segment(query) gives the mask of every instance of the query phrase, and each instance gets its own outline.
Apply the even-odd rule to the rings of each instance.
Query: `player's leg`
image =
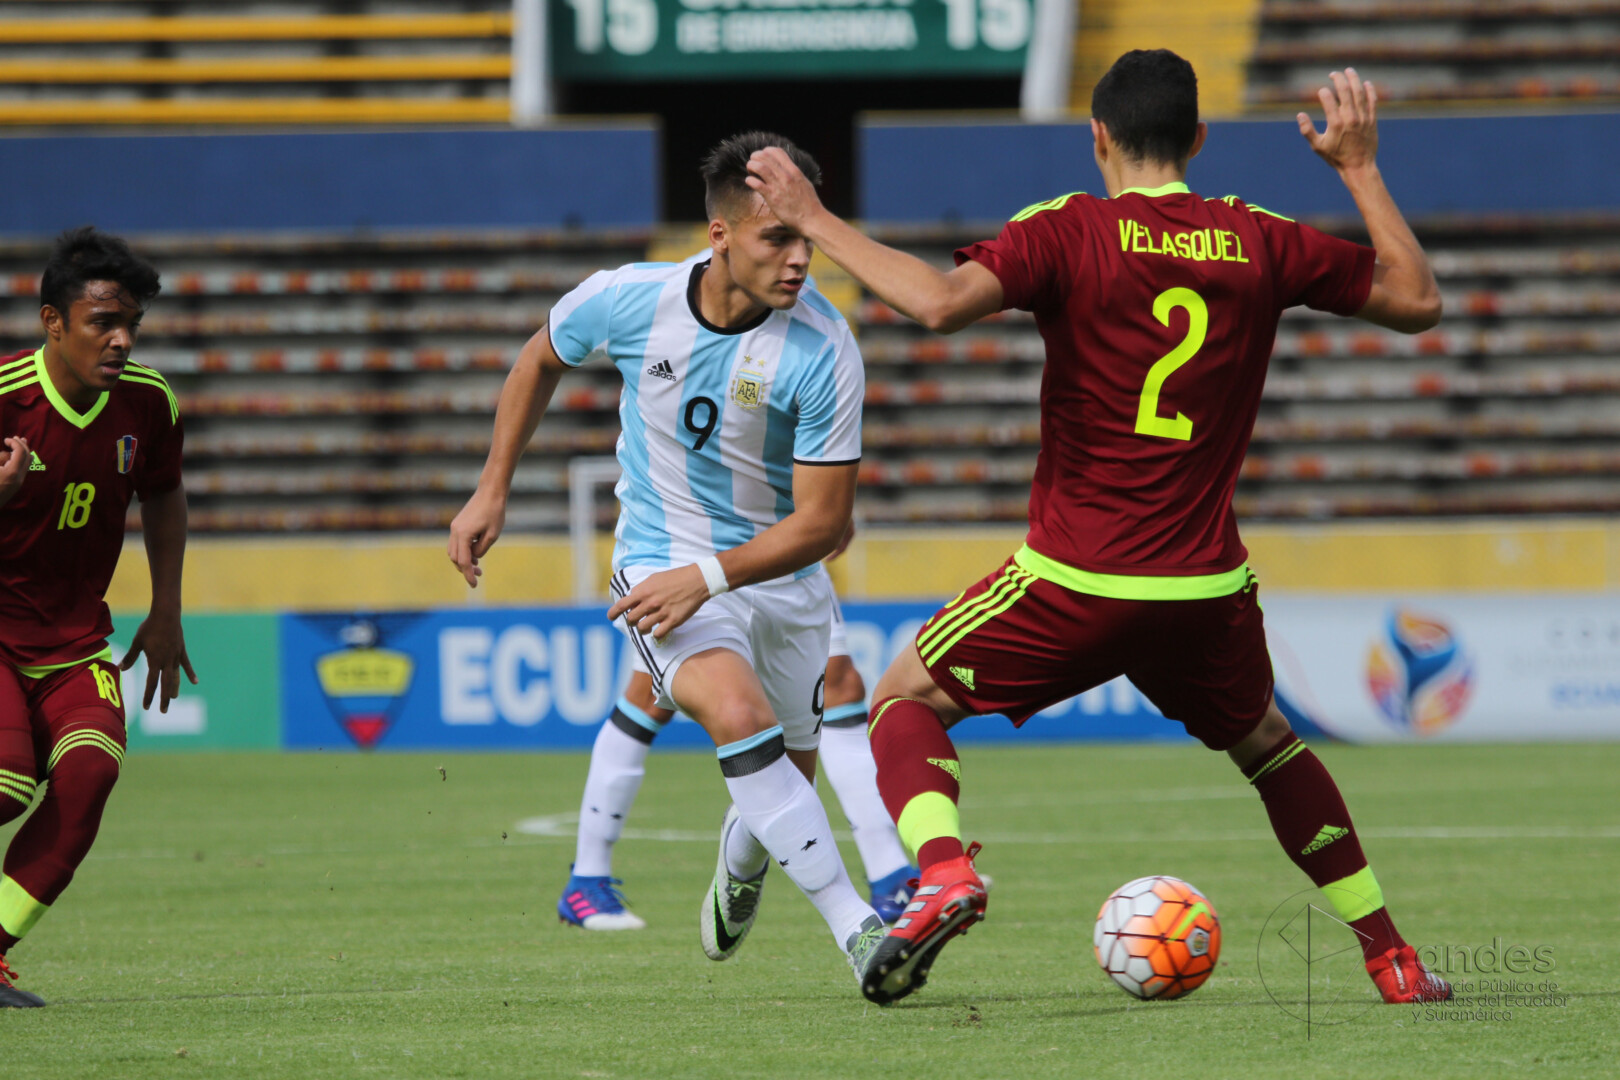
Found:
[[[964,851],[958,809],[962,766],[946,729],[964,716],[1001,711],[1019,723],[1043,707],[1109,678],[1117,662],[1108,643],[1109,624],[1092,613],[1070,611],[1069,591],[1035,578],[1010,559],[1000,570],[977,583],[923,625],[913,646],[900,653],[879,683],[869,731],[880,791],[906,846],[917,853],[922,876],[916,895],[879,949],[862,985],[867,998],[883,1004],[921,987],[941,947],[984,916],[988,893],[972,862],[978,845]]]
[[[1386,1003],[1444,1000],[1451,996],[1450,986],[1420,963],[1415,950],[1404,941],[1389,914],[1380,885],[1362,849],[1352,817],[1333,778],[1317,756],[1292,731],[1285,717],[1272,702],[1260,724],[1228,753],[1260,795],[1276,835],[1286,854],[1322,891],[1341,919],[1356,932],[1368,970]]]
[[[49,732],[45,796],[17,833],[5,855],[0,895],[0,954],[10,950],[62,894],[93,844],[107,800],[118,777],[126,743],[118,670],[108,662],[93,661],[46,677],[30,690],[36,727]]]
[[[819,751],[822,766],[851,827],[866,874],[872,905],[887,924],[896,921],[911,898],[909,882],[918,876],[876,787],[876,766],[865,731],[868,718],[865,684],[848,655],[841,614],[835,616],[826,670],[823,723]]]
[[[1320,889],[1360,940],[1369,968],[1387,1000],[1402,1001],[1449,996],[1449,987],[1426,973],[1389,918],[1379,885],[1362,850],[1352,819],[1336,784],[1317,756],[1296,736],[1272,699],[1273,679],[1256,584],[1242,592],[1210,600],[1166,602],[1159,632],[1158,657],[1130,671],[1132,680],[1167,716],[1180,721],[1210,749],[1226,750],[1259,793],[1277,837],[1286,854]]]
[[[739,823],[800,888],[822,914],[840,947],[859,933],[865,920],[876,916],[854,889],[840,859],[824,809],[805,773],[789,759],[786,737],[750,659],[732,649],[714,648],[684,660],[672,674],[671,693],[679,708],[703,726],[713,739],[735,813],[728,813],[722,845],[722,870],[740,879],[731,865],[737,844],[732,838]],[[735,923],[715,928],[716,948],[707,951],[729,956],[741,941]],[[759,870],[755,882],[762,880],[768,863]]]
[[[28,702],[20,676],[8,665],[0,662],[0,825],[15,820],[30,808],[37,786],[38,770]],[[5,879],[0,879],[0,932],[6,944],[0,947],[0,1007],[37,1007],[45,1003],[37,996],[17,989],[12,983],[12,974],[6,963],[6,950],[28,930],[23,923],[32,910],[20,896],[16,914],[7,914],[13,905],[7,902],[14,892]]]
[[[612,874],[612,852],[644,778],[645,761],[653,740],[674,714],[657,706],[651,677],[639,663],[608,720],[603,724],[594,743],[580,810],[575,860],[558,905],[559,920],[591,930],[643,929],[645,922],[627,909]]]

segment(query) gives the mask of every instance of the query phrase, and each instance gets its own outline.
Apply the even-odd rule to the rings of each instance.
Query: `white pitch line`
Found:
[[[1588,827],[1564,826],[1401,826],[1358,829],[1359,834],[1373,839],[1407,840],[1620,839],[1620,825]],[[1082,833],[1027,832],[975,833],[984,843],[1053,845],[1114,844],[1137,845],[1163,842],[1163,833],[1110,832]],[[514,831],[536,837],[574,839],[578,816],[575,812],[526,819],[515,824]],[[712,831],[667,829],[641,830],[626,828],[621,838],[670,842],[716,842],[717,834]],[[1274,833],[1261,830],[1236,830],[1221,832],[1175,834],[1179,843],[1274,841]],[[852,839],[849,833],[834,833],[841,840]]]
[[[1555,839],[1596,841],[1620,840],[1620,825],[1586,826],[1394,826],[1357,829],[1361,836],[1382,840],[1527,841]],[[1033,832],[975,832],[973,836],[986,844],[1060,846],[1136,846],[1163,845],[1164,833],[1117,832],[1073,833]],[[342,855],[417,854],[439,850],[432,845],[414,844],[400,848],[349,846],[278,846],[254,852],[209,852],[208,859],[215,862],[239,862],[255,859]],[[578,812],[569,812],[523,819],[512,827],[515,842],[575,841]],[[678,843],[715,843],[719,837],[716,830],[632,829],[623,830],[623,839]],[[1272,832],[1256,829],[1176,834],[1178,843],[1194,844],[1275,842]],[[91,851],[87,860],[193,860],[195,853],[161,849]],[[508,841],[489,836],[446,844],[447,849],[488,848],[507,845]],[[840,841],[852,840],[851,833],[839,830],[833,835]]]

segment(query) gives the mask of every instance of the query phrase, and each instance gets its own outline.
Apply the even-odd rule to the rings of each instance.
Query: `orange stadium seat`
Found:
[[[430,236],[153,238],[149,250],[165,269],[165,293],[148,317],[140,355],[171,378],[188,420],[188,482],[199,532],[440,529],[475,485],[505,367],[557,298],[598,267],[638,259],[646,234],[444,233]],[[1235,506],[1248,518],[1292,519],[1613,512],[1620,508],[1620,288],[1620,216],[1587,214],[1458,216],[1419,224],[1446,296],[1446,319],[1432,332],[1410,338],[1304,311],[1291,312],[1282,324]],[[869,373],[859,515],[872,524],[1014,522],[1023,517],[1039,434],[1036,412],[1044,353],[1029,316],[1012,311],[947,339],[930,335],[869,298],[853,311]],[[595,360],[564,382],[519,474],[511,511],[514,528],[563,529],[566,522],[565,464],[571,457],[613,452],[620,378]],[[0,346],[10,351],[35,345],[38,241],[0,241]],[[914,252],[936,260],[965,238],[958,228],[899,229]]]
[[[334,5],[307,0],[275,14],[106,14],[107,3],[61,0],[52,15],[0,20],[0,46],[9,52],[0,72],[0,126],[206,125],[408,123],[451,124],[503,122],[511,115],[506,86],[512,76],[510,4],[491,2],[485,12],[448,4],[443,11],[332,13]]]

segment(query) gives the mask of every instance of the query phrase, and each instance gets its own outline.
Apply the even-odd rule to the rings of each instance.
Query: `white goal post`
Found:
[[[576,602],[584,603],[600,600],[605,591],[597,583],[595,551],[595,493],[599,484],[616,484],[621,474],[619,462],[611,456],[573,458],[568,464],[569,520],[574,587],[573,594]]]

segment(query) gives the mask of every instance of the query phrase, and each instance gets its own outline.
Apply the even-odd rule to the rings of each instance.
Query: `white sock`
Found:
[[[738,877],[751,880],[764,871],[768,863],[769,853],[752,834],[744,823],[740,821],[733,825],[726,837],[726,861],[729,872]]]
[[[613,717],[603,724],[594,745],[580,810],[573,874],[584,877],[611,876],[612,849],[622,833],[624,823],[644,778],[646,758],[650,749],[651,731],[645,741],[622,730]],[[627,703],[621,700],[615,712],[623,711]]]
[[[855,890],[842,863],[826,813],[812,786],[782,752],[779,727],[757,736],[719,749],[726,783],[745,825],[824,917],[841,950],[866,919],[876,914]],[[777,749],[771,753],[772,738]]]
[[[819,755],[823,770],[833,788],[854,835],[868,882],[874,882],[912,864],[878,791],[876,781],[877,770],[864,725],[831,726],[823,725]]]

